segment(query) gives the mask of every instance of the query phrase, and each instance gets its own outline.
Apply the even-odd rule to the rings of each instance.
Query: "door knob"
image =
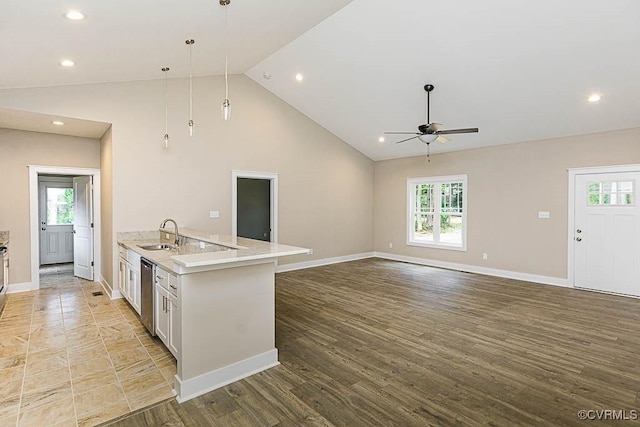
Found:
[[[577,229],[576,231],[577,233],[581,233],[583,231],[581,229]]]
[[[581,242],[582,241],[581,237],[577,237],[576,240],[576,241]]]

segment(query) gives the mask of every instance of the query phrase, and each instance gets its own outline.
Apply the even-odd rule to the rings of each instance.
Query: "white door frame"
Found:
[[[88,175],[93,176],[93,182],[94,190],[93,194],[94,204],[94,280],[101,277],[101,271],[100,232],[101,228],[100,207],[100,169],[32,165],[29,165],[29,184],[30,218],[31,261],[31,290],[35,290],[40,288],[39,272],[39,209],[38,186],[38,175],[43,174],[64,175],[73,176]]]
[[[270,189],[271,195],[270,199],[271,243],[278,243],[278,174],[274,173],[269,173],[233,170],[232,171],[232,236],[237,238],[237,179],[242,178],[265,179],[270,180]]]
[[[608,173],[617,173],[640,172],[640,164],[632,164],[628,165],[621,165],[577,168],[568,168],[569,175],[568,216],[568,243],[567,272],[568,286],[575,288],[574,266],[575,256],[574,246],[575,212],[575,179],[577,175]]]

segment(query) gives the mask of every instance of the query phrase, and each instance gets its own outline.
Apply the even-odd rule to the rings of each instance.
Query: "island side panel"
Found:
[[[275,349],[275,263],[270,261],[259,264],[180,275],[179,291],[181,342],[181,351],[178,363],[178,377],[184,382],[201,375],[209,373]]]

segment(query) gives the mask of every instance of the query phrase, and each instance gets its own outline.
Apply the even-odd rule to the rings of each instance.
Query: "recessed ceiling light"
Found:
[[[85,19],[86,16],[82,13],[78,11],[74,10],[71,10],[64,15],[67,19],[74,20],[81,20]]]
[[[58,126],[63,126],[64,124],[64,122],[56,120],[57,121],[52,121],[52,124]]]
[[[60,61],[60,65],[64,67],[71,67],[75,65],[75,62],[71,60],[67,59]]]
[[[302,74],[298,73],[297,75],[296,73],[295,79],[299,82],[301,82],[304,78],[304,76]]]
[[[381,143],[385,142],[385,138],[382,136],[381,135],[378,139],[379,142]]]
[[[588,101],[591,103],[596,103],[600,101],[601,99],[601,95],[596,93],[595,93],[590,96],[589,95]]]

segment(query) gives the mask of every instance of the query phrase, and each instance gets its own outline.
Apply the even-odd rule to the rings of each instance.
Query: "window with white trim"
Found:
[[[467,175],[413,178],[407,179],[408,205],[407,243],[411,245],[458,250],[466,250],[466,201]]]
[[[588,206],[606,206],[619,205],[634,206],[634,187],[635,182],[632,179],[627,181],[611,181],[589,182],[588,185]]]

